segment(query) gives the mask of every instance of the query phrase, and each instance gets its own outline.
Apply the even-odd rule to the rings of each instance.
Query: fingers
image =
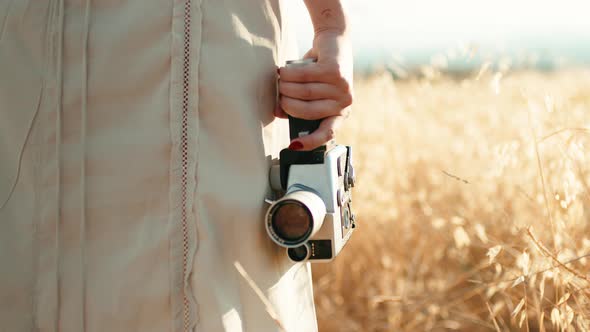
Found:
[[[345,116],[347,111],[349,111],[345,108],[351,104],[349,102],[348,105],[343,104],[338,101],[330,99],[326,99],[310,101],[306,101],[285,96],[281,96],[279,103],[282,109],[287,113],[293,117],[308,120],[312,120],[323,119],[332,116]]]
[[[315,63],[297,66],[279,68],[279,91],[281,95],[280,104],[283,111],[297,118],[312,120],[321,119],[332,116],[340,116],[348,114],[346,108],[351,105],[353,100],[351,87],[341,71],[340,66],[335,62],[326,62],[322,63]]]
[[[340,67],[337,63],[314,63],[302,66],[284,67],[279,69],[280,78],[282,82],[309,83],[327,83],[335,85],[348,90],[348,83]]]
[[[279,81],[279,91],[281,95],[297,99],[309,101],[314,100],[327,99],[342,100],[344,104],[348,96],[345,92],[333,85],[324,83],[301,83],[287,82]]]
[[[323,120],[320,125],[319,128],[309,135],[304,136],[298,138],[292,142],[291,141],[291,146],[302,146],[302,148],[297,150],[312,150],[327,143],[331,141],[335,138],[335,134],[336,130],[340,125],[343,119],[343,116],[332,116],[334,117],[329,117]],[[302,143],[297,145],[296,142]]]
[[[283,117],[287,114],[299,119],[312,120],[322,119],[320,127],[309,135],[298,138],[291,142],[290,149],[305,150],[311,150],[323,145],[334,139],[335,131],[343,119],[348,116],[353,99],[352,94],[352,81],[347,79],[337,62],[321,62],[297,66],[279,68],[279,89],[280,95],[279,106],[275,111],[276,117]]]

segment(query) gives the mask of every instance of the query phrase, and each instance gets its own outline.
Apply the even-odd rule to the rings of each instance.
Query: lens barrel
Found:
[[[300,246],[293,248],[288,248],[287,251],[288,257],[294,262],[299,262],[307,260],[310,256],[311,255],[311,251],[308,244],[304,244]]]
[[[267,212],[266,225],[267,232],[274,242],[284,247],[290,248],[294,248],[298,247],[310,238],[321,228],[326,212],[326,208],[324,202],[318,195],[313,192],[304,190],[299,190],[287,194],[281,199],[273,204]]]

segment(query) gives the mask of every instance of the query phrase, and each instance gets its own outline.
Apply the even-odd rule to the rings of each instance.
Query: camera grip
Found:
[[[306,120],[289,116],[288,117],[289,121],[289,125],[290,139],[293,140],[302,136],[308,135],[315,131],[319,126],[322,120]]]

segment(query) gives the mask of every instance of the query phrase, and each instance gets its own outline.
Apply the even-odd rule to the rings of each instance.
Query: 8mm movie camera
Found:
[[[348,146],[328,144],[311,151],[296,151],[285,149],[281,151],[278,165],[271,166],[270,181],[273,190],[281,197],[275,201],[268,201],[271,205],[266,213],[265,226],[268,234],[275,243],[287,249],[288,257],[293,261],[329,262],[337,256],[349,239],[356,225],[355,216],[352,212],[351,205],[352,200],[351,191],[355,184],[355,175],[352,163],[352,148]],[[309,134],[318,128],[321,120],[306,120],[289,117],[289,124],[291,140]],[[310,59],[287,61],[287,66],[304,65],[314,61]]]

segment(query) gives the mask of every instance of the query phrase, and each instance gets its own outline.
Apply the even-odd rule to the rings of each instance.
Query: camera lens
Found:
[[[295,262],[299,262],[303,261],[307,259],[309,255],[309,249],[307,245],[302,245],[300,246],[295,248],[291,248],[287,249],[287,252],[290,259]]]
[[[299,246],[314,236],[322,227],[326,214],[326,207],[321,197],[311,190],[295,190],[288,193],[282,198],[271,205],[267,212],[265,219],[265,227],[268,234],[273,241],[279,245],[288,248],[293,248]]]
[[[296,241],[302,239],[311,232],[313,224],[311,213],[309,211],[304,205],[296,201],[289,201],[287,200],[278,205],[273,213],[272,220],[272,227],[278,236],[287,241]]]

